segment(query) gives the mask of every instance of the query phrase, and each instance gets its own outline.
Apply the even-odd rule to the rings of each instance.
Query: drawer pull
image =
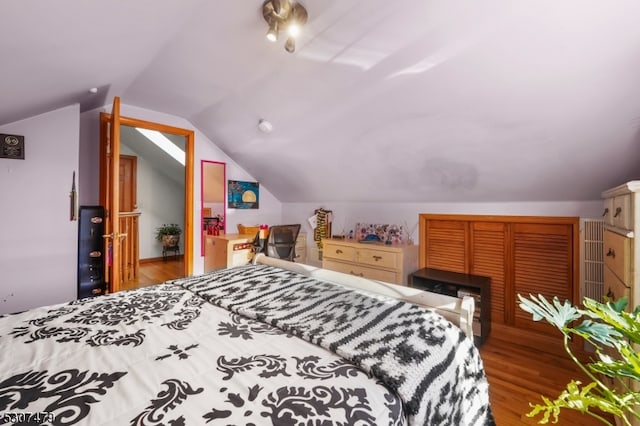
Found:
[[[607,251],[606,256],[610,257],[615,258],[615,250],[614,250],[611,248],[609,248],[608,253]]]
[[[336,254],[341,254],[344,252],[340,249],[336,249]]]
[[[614,299],[615,301],[615,296],[611,288],[609,288],[607,293],[606,296],[609,299],[613,301]]]
[[[618,217],[622,212],[622,207],[617,207],[614,215],[614,218]]]
[[[372,256],[375,261],[378,261],[382,259],[382,256],[381,256],[376,255]]]
[[[603,217],[607,215],[609,213],[609,209],[607,208],[605,208],[603,213],[602,215]]]
[[[361,277],[364,277],[364,274],[363,273],[359,273],[359,274],[354,272],[353,270],[350,270],[350,274],[353,275]]]

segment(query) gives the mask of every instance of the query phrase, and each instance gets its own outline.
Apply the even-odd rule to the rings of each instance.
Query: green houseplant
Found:
[[[528,417],[542,416],[538,423],[548,423],[551,417],[556,424],[561,408],[573,409],[597,418],[605,424],[612,425],[601,413],[608,413],[620,419],[623,425],[631,425],[629,418],[640,419],[640,393],[634,385],[640,384],[640,355],[633,346],[640,344],[640,305],[632,312],[624,311],[628,304],[627,298],[601,303],[585,297],[583,303],[584,309],[572,306],[568,300],[562,303],[555,297],[551,303],[542,296],[532,296],[528,299],[518,295],[520,306],[524,311],[531,313],[536,321],[544,319],[562,333],[564,340],[564,348],[571,358],[592,381],[583,387],[581,382],[574,380],[567,384],[566,389],[554,400],[542,396],[542,404],[530,404],[532,409]],[[581,362],[571,350],[569,343],[573,336],[580,337],[595,347],[595,358],[585,363]],[[605,383],[603,376],[610,378],[611,383]]]
[[[171,224],[164,224],[161,226],[156,228],[156,240],[161,241],[164,247],[176,247],[179,243],[180,237],[182,230],[178,224],[173,223]]]

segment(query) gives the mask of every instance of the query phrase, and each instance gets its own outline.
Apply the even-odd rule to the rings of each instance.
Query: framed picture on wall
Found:
[[[0,158],[19,159],[25,159],[24,144],[24,136],[18,135],[0,134]]]
[[[259,209],[259,182],[228,180],[228,208],[245,209]]]

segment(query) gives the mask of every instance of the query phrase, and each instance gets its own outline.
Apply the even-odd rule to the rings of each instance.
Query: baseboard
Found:
[[[151,263],[165,260],[162,256],[158,257],[141,259],[139,261],[140,264],[149,263]],[[182,260],[183,259],[183,255],[182,254],[178,255],[167,255],[166,260],[174,260],[178,259]]]

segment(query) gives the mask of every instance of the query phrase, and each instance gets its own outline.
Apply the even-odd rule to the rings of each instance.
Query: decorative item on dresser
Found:
[[[420,243],[420,268],[429,268],[485,276],[491,278],[491,322],[493,330],[508,340],[512,336],[519,339],[523,331],[532,331],[522,340],[522,344],[556,353],[565,353],[561,343],[550,337],[551,327],[547,323],[534,322],[529,314],[520,309],[517,304],[517,294],[541,294],[550,299],[556,296],[561,300],[569,299],[574,304],[579,298],[579,217],[505,216],[429,214],[421,214],[419,223]]]
[[[629,303],[626,310],[631,311],[640,303],[640,242],[635,234],[640,230],[640,180],[635,180],[621,185],[603,192],[604,204],[604,210],[603,217],[605,221],[604,242],[604,292],[609,299],[616,300],[624,296],[628,297]],[[632,425],[636,426],[640,425],[640,420],[633,418],[628,418]],[[640,390],[637,381],[632,382],[634,392]],[[618,386],[624,386],[620,382]]]
[[[352,240],[342,240],[330,238],[322,240],[323,252],[322,267],[327,269],[376,280],[397,284],[408,284],[408,275],[418,269],[418,246],[403,243],[385,244],[381,242],[368,243],[356,242]]]

